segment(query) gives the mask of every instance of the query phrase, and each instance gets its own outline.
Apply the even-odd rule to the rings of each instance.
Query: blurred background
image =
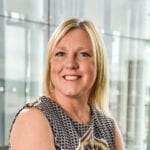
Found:
[[[103,36],[107,50],[109,61],[110,85],[110,105],[111,111],[121,130],[127,150],[150,150],[150,1],[148,0],[0,0],[0,146],[8,145],[8,138],[10,126],[16,112],[27,102],[31,99],[42,95],[42,83],[46,49],[48,40],[57,25],[64,19],[70,17],[79,17],[92,20],[99,28],[103,35]]]

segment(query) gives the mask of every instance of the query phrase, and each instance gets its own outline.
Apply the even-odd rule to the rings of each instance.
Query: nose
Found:
[[[77,60],[75,56],[71,56],[67,58],[66,59],[66,69],[78,69],[79,67],[78,61]]]

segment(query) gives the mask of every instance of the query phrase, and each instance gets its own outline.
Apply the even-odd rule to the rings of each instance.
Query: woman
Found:
[[[46,69],[44,82],[45,92],[45,96],[43,96],[34,102],[26,105],[17,115],[12,127],[10,135],[10,143],[12,150],[56,150],[75,150],[79,149],[81,150],[86,149],[119,150],[123,150],[123,144],[119,129],[113,119],[108,116],[108,105],[106,100],[108,87],[107,66],[104,46],[101,37],[92,22],[86,20],[82,20],[75,18],[64,20],[57,28],[53,34],[49,42],[48,49]]]

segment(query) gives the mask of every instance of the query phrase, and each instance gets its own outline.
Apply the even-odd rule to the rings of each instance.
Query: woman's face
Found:
[[[88,35],[84,30],[80,29],[74,29],[70,31],[61,39],[53,50],[52,55],[50,62],[51,66],[51,78],[54,89],[55,94],[59,94],[59,95],[72,97],[77,98],[82,97],[86,97],[88,98],[91,89],[95,81],[96,77],[97,70],[94,56],[92,48],[92,44],[90,39]]]

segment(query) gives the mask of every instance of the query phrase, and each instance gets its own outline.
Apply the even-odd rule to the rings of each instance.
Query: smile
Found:
[[[64,79],[71,81],[72,81],[76,80],[80,78],[80,76],[76,75],[66,75],[65,74]]]

